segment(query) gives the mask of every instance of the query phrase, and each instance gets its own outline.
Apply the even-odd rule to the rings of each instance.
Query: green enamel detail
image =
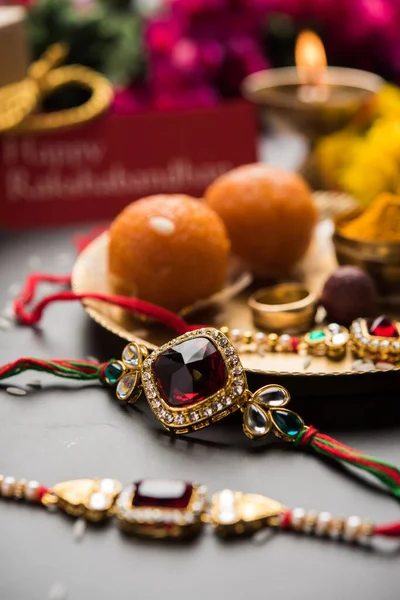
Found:
[[[296,414],[286,410],[282,409],[271,410],[271,415],[274,422],[279,429],[286,435],[290,437],[296,437],[300,432],[303,428],[303,424],[300,418]]]
[[[124,370],[120,363],[116,362],[110,362],[107,366],[104,371],[104,375],[107,381],[111,384],[116,384],[121,376]]]
[[[309,335],[310,342],[311,341],[321,341],[325,339],[326,335],[322,330],[313,330]]]

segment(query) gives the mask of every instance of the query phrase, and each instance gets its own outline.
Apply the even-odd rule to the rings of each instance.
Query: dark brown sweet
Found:
[[[327,312],[329,320],[346,325],[350,324],[355,319],[361,317],[368,317],[374,314],[377,308],[377,293],[375,285],[372,279],[366,272],[359,268],[354,266],[346,265],[338,268],[328,279],[323,288],[321,296],[321,302]]]

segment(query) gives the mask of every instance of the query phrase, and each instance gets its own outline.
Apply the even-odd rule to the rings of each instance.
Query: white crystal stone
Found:
[[[266,387],[263,391],[255,394],[254,400],[266,406],[271,407],[279,407],[285,405],[288,401],[289,395],[286,389],[280,386],[276,385],[271,385]]]
[[[218,340],[219,345],[224,347],[229,345],[229,341],[225,336],[221,335],[221,336]]]
[[[336,333],[340,331],[341,327],[339,324],[335,323],[330,323],[327,328],[332,333]]]
[[[233,388],[232,392],[233,396],[237,397],[243,394],[244,388],[241,386],[237,386]]]
[[[253,404],[250,404],[246,409],[244,416],[244,420],[247,427],[251,433],[255,436],[260,436],[264,435],[268,432],[269,428],[269,423],[267,418],[264,412],[260,408]]]
[[[185,420],[185,417],[181,414],[177,414],[175,417],[175,423],[179,425],[180,425],[184,424]]]
[[[234,348],[231,346],[230,346],[225,349],[225,354],[228,356],[230,356],[234,354]]]
[[[389,340],[384,339],[386,340],[381,340],[380,343],[380,347],[383,348],[389,348],[390,344]]]
[[[265,341],[266,337],[266,335],[262,332],[257,332],[254,337],[255,341],[259,344],[263,343]]]
[[[100,491],[106,494],[112,494],[116,491],[116,487],[115,482],[113,479],[107,478],[106,479],[102,479],[100,483]]]
[[[171,413],[167,413],[165,417],[166,422],[168,423],[172,423],[174,419],[173,415]]]
[[[122,359],[123,357],[124,362],[130,366],[138,366],[139,362],[139,354],[136,345],[132,344],[126,346],[123,352]]]
[[[222,403],[226,406],[227,406],[231,405],[232,401],[232,398],[229,396],[224,396],[222,399]]]
[[[201,412],[204,417],[210,417],[212,415],[213,411],[211,407],[209,406],[207,406],[203,408]]]
[[[145,381],[147,381],[151,379],[151,376],[149,372],[144,372],[142,376],[142,379]]]
[[[123,400],[128,399],[134,389],[136,380],[136,375],[132,375],[128,374],[119,381],[117,385],[117,393],[119,397]]]
[[[189,416],[191,421],[194,422],[199,420],[200,418],[200,416],[198,412],[194,411],[192,412],[191,412]]]
[[[105,510],[109,505],[109,501],[105,495],[103,493],[99,492],[95,492],[90,496],[89,501],[89,505],[90,509],[98,511]]]

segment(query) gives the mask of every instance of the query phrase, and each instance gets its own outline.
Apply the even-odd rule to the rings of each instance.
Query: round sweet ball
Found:
[[[136,297],[175,311],[208,297],[222,288],[226,283],[230,245],[223,222],[215,212],[200,200],[184,195],[157,195],[141,199],[127,206],[112,223],[109,232],[109,244],[108,259],[110,284],[114,293]]]
[[[256,275],[284,276],[291,271],[293,266],[303,257],[311,241],[313,232],[317,219],[317,213],[310,190],[303,178],[297,174],[259,163],[246,165],[232,170],[216,179],[208,188],[205,195],[207,203],[221,218],[225,224],[231,241],[233,253],[242,258]]]
[[[327,280],[323,287],[321,295],[321,303],[324,307],[330,320],[341,324],[348,325],[357,318],[372,316],[377,310],[378,296],[375,284],[370,275],[358,267],[350,265],[345,265],[337,268]]]

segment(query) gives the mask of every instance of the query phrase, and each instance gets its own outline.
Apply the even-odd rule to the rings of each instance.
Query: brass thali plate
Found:
[[[305,361],[304,357],[294,354],[268,353],[264,357],[254,352],[242,352],[240,356],[243,364],[247,371],[265,375],[320,377],[329,375],[342,376],[368,375],[352,369],[353,358],[349,351],[345,358],[338,362],[333,361],[325,357],[312,357],[311,361]],[[97,300],[86,300],[82,303],[89,316],[106,329],[123,339],[135,341],[140,344],[145,344],[149,349],[153,349],[171,339],[173,332],[162,326],[134,316],[124,309]],[[236,273],[227,283],[227,288],[218,309],[197,312],[184,316],[190,323],[202,325],[225,326],[242,330],[255,330],[247,302],[249,294],[258,286],[250,284],[245,273]],[[85,248],[76,261],[72,275],[72,288],[77,293],[93,292],[114,293],[109,285],[107,271],[107,255],[108,235],[106,231]],[[337,265],[331,238],[333,225],[329,219],[325,218],[318,225],[313,243],[297,272],[298,278],[311,290],[319,294],[323,283]],[[324,218],[326,217],[327,193],[316,197]]]

